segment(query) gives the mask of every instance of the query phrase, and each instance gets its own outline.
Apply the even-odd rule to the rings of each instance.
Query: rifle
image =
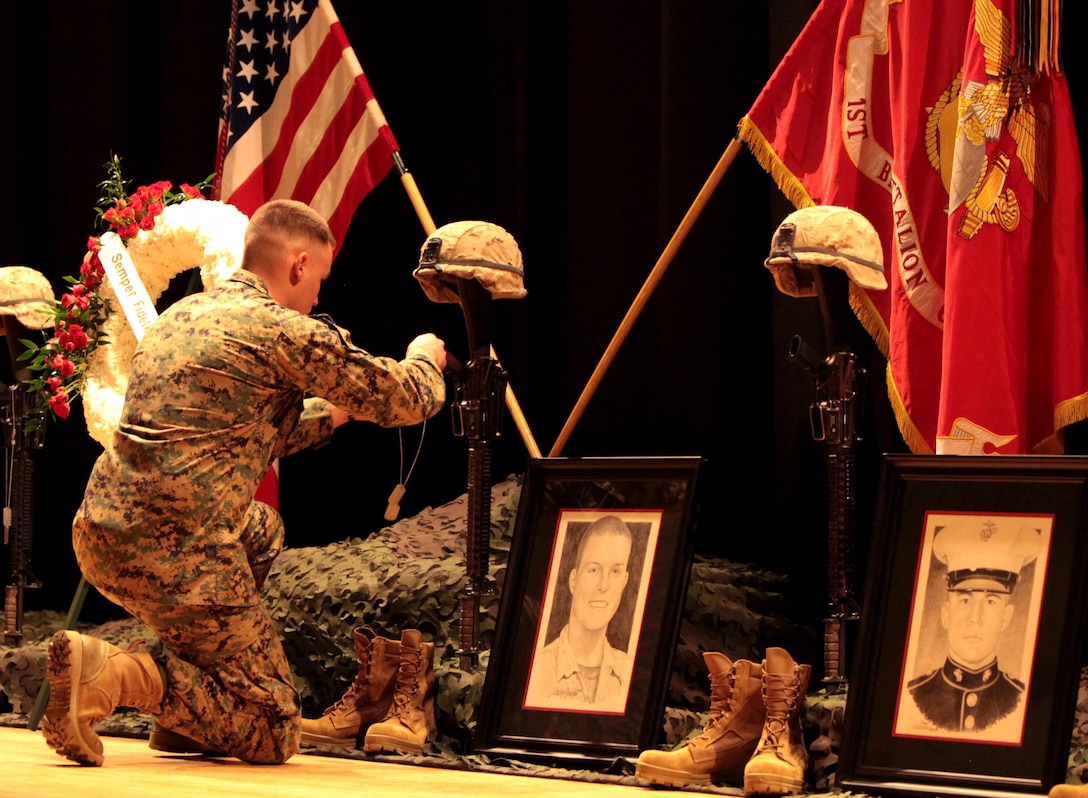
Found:
[[[1,384],[7,393],[0,415],[0,421],[6,452],[5,504],[3,511],[4,543],[9,547],[10,577],[4,591],[4,642],[15,647],[22,641],[23,601],[25,589],[40,588],[41,584],[31,571],[33,531],[33,507],[34,451],[42,447],[42,428],[28,429],[28,423],[31,406],[26,382],[30,377],[29,369],[17,367],[16,344],[21,336],[25,336],[27,329],[12,316],[3,316],[4,324],[14,376],[12,385]]]
[[[476,664],[479,651],[480,598],[490,592],[487,582],[490,548],[491,448],[494,439],[501,436],[507,375],[499,363],[490,356],[489,324],[491,295],[481,284],[473,280],[457,278],[458,292],[468,332],[470,358],[466,366],[450,356],[447,368],[454,376],[455,396],[451,404],[454,436],[466,437],[469,445],[468,454],[466,557],[467,584],[460,598],[459,649],[461,668],[466,671]]]
[[[825,620],[824,637],[824,683],[845,684],[846,634],[845,622],[859,618],[859,609],[855,598],[853,557],[855,493],[855,445],[859,440],[857,398],[866,370],[858,365],[853,352],[836,350],[823,361],[815,360],[800,336],[793,336],[790,347],[790,358],[815,376],[816,399],[810,406],[810,426],[814,440],[825,442],[828,448],[828,572],[829,615]]]

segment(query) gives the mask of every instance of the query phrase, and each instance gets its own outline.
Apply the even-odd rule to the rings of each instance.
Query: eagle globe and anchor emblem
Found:
[[[1015,232],[1020,220],[1019,202],[1014,189],[1005,185],[1013,157],[1019,160],[1025,175],[1044,201],[1048,200],[1048,136],[1046,131],[1050,123],[1050,106],[1033,103],[1030,94],[1036,79],[1010,56],[1011,23],[989,0],[977,0],[975,24],[983,48],[988,82],[969,81],[962,86],[962,71],[927,111],[925,142],[929,162],[939,174],[949,195],[948,214],[965,205],[965,213],[956,231],[962,238],[971,239],[988,223],[996,224],[1006,232]],[[1016,144],[1013,156],[1002,149],[989,158],[986,144],[1000,139],[1004,127]]]
[[[1020,203],[1015,190],[1005,184],[1014,158],[1018,160],[1025,176],[1044,202],[1049,200],[1048,148],[1051,114],[1049,105],[1034,102],[1030,94],[1037,79],[1011,56],[1012,24],[990,0],[975,0],[975,28],[982,44],[987,82],[970,80],[964,86],[962,70],[926,112],[925,143],[929,163],[939,175],[950,198],[946,212],[951,215],[962,205],[965,210],[955,232],[964,239],[971,240],[988,224],[994,224],[1007,233],[1015,232],[1021,219]],[[1015,435],[1002,435],[961,417],[954,422],[948,435],[938,438],[938,452],[946,454],[981,454],[989,444],[995,452],[1015,439]],[[1016,148],[1010,155],[1006,139],[991,157],[987,151],[987,143],[1000,141],[1006,129]]]

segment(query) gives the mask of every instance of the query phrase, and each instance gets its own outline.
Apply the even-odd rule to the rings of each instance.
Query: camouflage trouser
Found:
[[[264,605],[236,606],[170,603],[133,597],[134,589],[131,567],[125,583],[115,586],[130,596],[122,598],[109,589],[117,579],[114,562],[79,562],[86,576],[105,595],[155,631],[165,649],[156,658],[166,678],[161,712],[154,717],[161,726],[247,762],[267,764],[282,763],[299,751],[302,707],[284,650]],[[282,546],[284,531],[280,516],[268,506],[254,501],[250,508],[241,534],[254,581],[259,589]],[[77,526],[77,535],[88,530]]]
[[[161,712],[154,718],[161,726],[250,763],[271,764],[282,763],[299,751],[302,704],[293,683],[290,667],[267,610],[263,606],[239,607],[164,605],[128,601],[125,607],[157,633],[165,648],[164,655],[156,657],[166,676]]]

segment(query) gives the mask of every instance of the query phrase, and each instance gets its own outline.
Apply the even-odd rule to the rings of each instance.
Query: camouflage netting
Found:
[[[349,688],[357,669],[351,634],[356,626],[369,626],[382,636],[397,639],[404,628],[416,628],[436,643],[438,748],[456,753],[468,753],[497,615],[520,493],[520,480],[512,477],[492,487],[490,576],[495,587],[482,603],[483,617],[480,630],[481,666],[473,671],[461,671],[456,645],[460,607],[457,597],[465,586],[464,537],[467,496],[392,525],[365,539],[352,539],[323,547],[288,550],[281,555],[266,584],[266,597],[296,673],[306,717],[316,716]],[[731,656],[761,659],[765,645],[783,645],[807,633],[778,614],[784,578],[719,560],[698,559],[693,566],[670,687],[665,738],[673,745],[695,729],[709,704],[709,685],[701,653],[706,650],[725,651]]]
[[[469,752],[498,608],[520,492],[520,480],[512,477],[492,487],[490,576],[494,584],[493,594],[483,602],[480,667],[463,672],[455,652],[459,612],[458,594],[464,585],[463,556],[467,496],[398,522],[366,538],[354,538],[327,546],[284,550],[267,582],[265,596],[294,669],[306,717],[317,716],[349,687],[357,670],[351,630],[368,625],[381,635],[397,639],[403,628],[417,628],[436,643],[437,734],[422,757],[388,757],[438,767],[464,767],[545,776],[556,775],[556,769],[513,760],[491,760]],[[702,730],[709,704],[709,683],[701,653],[720,650],[731,657],[761,660],[766,646],[779,645],[793,652],[819,650],[812,630],[799,627],[783,616],[785,577],[723,560],[699,558],[693,563],[667,699],[663,744],[670,747]],[[25,726],[43,680],[47,640],[66,620],[61,613],[28,613],[24,625],[24,644],[18,647],[0,647],[0,725]],[[808,780],[815,789],[830,790],[837,758],[845,695],[813,691],[806,704],[805,727],[813,760]],[[78,629],[122,645],[141,639],[155,644],[154,634],[131,618],[96,626],[77,624]],[[121,711],[97,726],[102,735],[147,737],[151,718],[135,711]],[[1088,694],[1083,686],[1069,767],[1079,778],[1087,768]],[[558,770],[560,777],[636,784],[631,763],[621,759],[605,772]],[[739,795],[739,789],[713,786],[688,790]],[[328,749],[317,752],[362,758],[362,752]]]
[[[1081,672],[1072,739],[1067,771],[1070,781],[1088,783],[1088,667],[1084,667]]]

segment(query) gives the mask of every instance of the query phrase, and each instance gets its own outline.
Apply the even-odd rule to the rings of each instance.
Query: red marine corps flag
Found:
[[[397,145],[329,0],[234,0],[228,41],[218,145],[215,196],[250,215],[267,200],[285,198],[306,202],[327,219],[339,249],[361,199],[391,170]],[[272,468],[257,492],[257,499],[278,507],[278,476]]]
[[[843,205],[863,213],[877,229],[883,242],[889,288],[881,292],[851,287],[851,306],[888,357],[888,391],[904,439],[914,453],[984,454],[1061,453],[1061,428],[1088,416],[1088,305],[1081,164],[1066,81],[1057,66],[1057,1],[977,0],[968,3],[927,0],[823,0],[740,125],[739,134],[796,205]]]

